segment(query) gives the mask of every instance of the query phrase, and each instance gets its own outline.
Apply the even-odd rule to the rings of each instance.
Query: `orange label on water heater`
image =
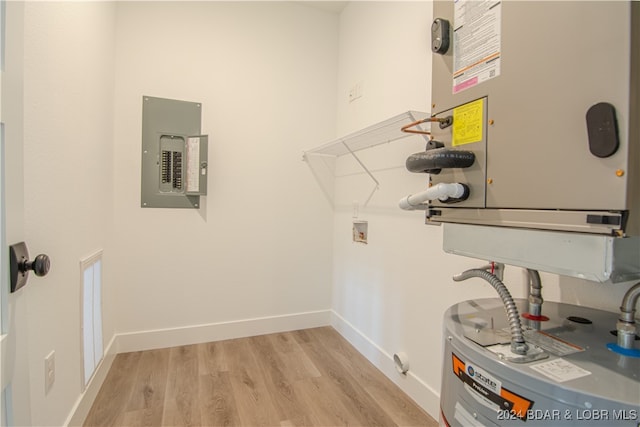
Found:
[[[501,381],[483,369],[474,364],[466,363],[452,352],[452,369],[454,374],[464,383],[469,386],[470,390],[500,409],[508,411],[516,417],[526,421],[528,412],[532,407],[534,402],[519,395],[503,387]]]

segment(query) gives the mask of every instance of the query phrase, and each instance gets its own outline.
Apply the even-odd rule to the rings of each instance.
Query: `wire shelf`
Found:
[[[391,142],[412,135],[402,131],[401,128],[410,123],[427,118],[429,116],[427,113],[415,111],[408,111],[343,137],[309,150],[305,151],[305,155],[311,154],[335,156],[337,157],[369,148],[382,144]]]

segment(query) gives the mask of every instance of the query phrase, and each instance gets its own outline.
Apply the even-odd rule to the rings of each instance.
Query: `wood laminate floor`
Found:
[[[324,327],[297,331],[147,351],[118,354],[85,421],[85,426],[399,426],[438,426],[437,422],[421,409],[331,327]]]

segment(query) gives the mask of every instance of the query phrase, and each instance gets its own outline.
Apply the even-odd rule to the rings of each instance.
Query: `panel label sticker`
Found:
[[[501,49],[501,0],[456,0],[454,9],[453,63],[454,67],[453,78],[453,95],[500,75]]]
[[[534,365],[531,365],[531,368],[540,373],[557,382],[563,382],[590,375],[591,373],[572,363],[563,359],[559,358]]]
[[[466,363],[452,352],[452,366],[453,372],[464,384],[466,389],[471,393],[473,397],[478,397],[487,403],[484,405],[494,409],[509,412],[519,419],[526,421],[528,412],[533,406],[534,402],[519,395],[503,387],[501,382],[494,376],[476,365]]]
[[[453,109],[453,119],[452,142],[452,146],[456,146],[478,142],[482,141],[483,137],[483,133],[484,99],[481,99],[462,105]]]
[[[577,345],[561,339],[546,332],[534,330],[527,330],[523,332],[527,342],[530,342],[542,348],[546,351],[557,356],[564,356],[575,353],[584,351],[584,348]]]
[[[200,184],[199,178],[200,168],[200,137],[189,137],[187,140],[187,163],[186,186],[186,192],[198,192]]]

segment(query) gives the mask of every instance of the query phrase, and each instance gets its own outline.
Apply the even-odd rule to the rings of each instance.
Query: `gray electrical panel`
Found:
[[[471,168],[444,169],[438,174],[431,174],[431,182],[460,182],[470,187],[469,199],[453,204],[432,201],[427,212],[427,221],[555,230],[622,236],[640,236],[640,113],[638,96],[640,75],[640,4],[633,2],[550,2],[522,1],[461,1],[434,2],[433,38],[442,37],[440,22],[449,21],[451,45],[443,55],[433,48],[432,113],[437,118],[453,117],[451,127],[432,125],[433,137],[447,147],[475,152],[476,160]]]
[[[200,208],[200,195],[207,195],[208,160],[208,137],[201,134],[201,104],[199,103],[143,96],[142,144],[142,167],[141,206],[157,208]]]

